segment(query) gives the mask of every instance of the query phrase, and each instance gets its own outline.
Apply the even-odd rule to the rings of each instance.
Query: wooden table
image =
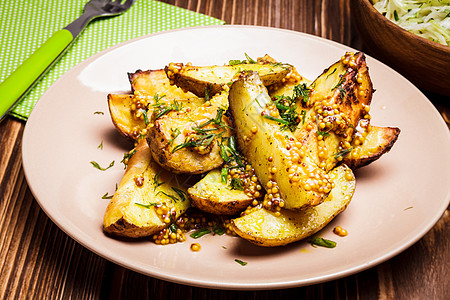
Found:
[[[435,227],[418,242],[407,250],[386,262],[360,273],[337,280],[311,286],[280,290],[264,291],[222,291],[179,285],[148,277],[118,266],[94,254],[77,243],[60,230],[43,212],[31,194],[24,177],[21,158],[21,142],[25,123],[9,116],[0,126],[0,299],[24,298],[29,299],[66,299],[70,297],[96,299],[142,299],[146,298],[175,299],[243,299],[304,298],[327,299],[445,299],[450,295],[449,280],[450,242],[449,213],[448,209]],[[165,0],[165,2],[224,20],[228,24],[260,25],[289,29],[309,33],[339,42],[367,52],[352,24],[349,0]],[[450,115],[450,103],[448,98],[426,93],[429,98],[440,111],[448,124]]]

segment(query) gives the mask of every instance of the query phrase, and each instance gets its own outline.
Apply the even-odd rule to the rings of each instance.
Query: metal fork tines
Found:
[[[125,0],[127,1],[119,0],[91,0],[85,5],[83,14],[77,19],[64,28],[69,30],[75,38],[84,28],[89,22],[95,18],[99,17],[114,16],[122,13],[129,9],[133,4],[136,0]]]

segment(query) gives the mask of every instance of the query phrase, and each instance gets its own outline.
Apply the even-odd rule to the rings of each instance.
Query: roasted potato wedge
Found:
[[[355,169],[365,166],[371,163],[379,158],[390,150],[398,138],[400,133],[400,129],[395,127],[384,127],[370,126],[366,136],[362,144],[355,145],[352,151],[344,158],[342,162],[350,167],[350,168]]]
[[[370,125],[370,119],[362,118],[356,128],[356,132],[351,142],[351,151],[342,151],[343,163],[354,169],[367,165],[376,160],[391,149],[398,137],[400,129],[392,127],[379,127]],[[339,62],[327,69],[313,84],[303,77],[301,82],[293,84],[289,83],[271,90],[270,96],[273,98],[278,97],[293,97],[295,88],[298,84],[307,83],[310,87],[319,84],[325,80],[332,81],[325,84],[329,87],[338,79],[330,77],[333,75],[338,75],[339,70],[343,70],[342,64]],[[331,168],[339,161],[339,148],[336,148],[343,139],[332,132],[326,132],[325,145],[327,159],[324,163],[326,171]],[[318,135],[317,125],[312,122],[312,126],[307,129],[307,123],[300,124],[295,133],[296,137],[305,143],[311,153],[317,153],[318,144],[313,137]],[[312,107],[318,98],[317,93],[315,99],[309,101],[309,104],[302,103],[303,99],[297,99],[297,113],[301,114],[304,109],[305,120],[313,120],[315,117],[315,113]],[[371,89],[370,79],[367,73],[367,68],[361,60],[359,66],[361,72],[366,75],[360,77],[361,84],[366,83],[365,89],[370,93]],[[366,93],[362,102],[366,103],[366,108],[369,98]],[[316,154],[315,161],[319,161]],[[354,86],[358,87],[358,81]],[[353,113],[359,110],[355,109]]]
[[[134,95],[108,94],[107,98],[111,118],[114,125],[121,135],[129,139],[133,140],[137,138],[142,129],[144,129],[146,126],[144,119],[136,118],[131,108],[134,101]]]
[[[223,215],[235,215],[248,207],[256,197],[239,189],[232,189],[227,182],[223,182],[221,176],[221,169],[216,169],[209,172],[208,174],[192,187],[188,189],[188,193],[191,199],[193,205],[203,211],[214,214]]]
[[[309,100],[299,102],[307,110],[307,116],[303,125],[298,127],[294,134],[307,150],[315,163],[328,172],[346,156],[352,150],[351,143],[355,134],[355,129],[359,123],[369,112],[373,89],[364,54],[360,53],[347,53],[344,57],[327,69],[310,85]]]
[[[278,121],[274,121],[279,117],[263,83],[256,72],[248,74],[242,74],[240,78],[231,85],[229,98],[231,114],[234,122],[238,144],[241,151],[251,165],[255,168],[255,172],[262,185],[273,190],[275,187],[277,191],[274,195],[280,202],[284,202],[284,208],[296,210],[311,206],[317,205],[322,202],[331,190],[332,183],[325,172],[312,162],[310,158],[301,150],[301,145],[289,130],[281,131]]]
[[[241,237],[257,245],[267,247],[282,246],[309,237],[323,228],[337,215],[344,210],[351,201],[355,188],[355,179],[351,169],[344,165],[340,165],[334,169],[329,174],[335,185],[335,186],[324,202],[319,205],[297,212],[285,210],[281,211],[280,216],[260,206],[255,207],[247,211],[242,216],[231,221],[233,230]]]
[[[130,159],[125,173],[114,195],[106,209],[104,216],[103,225],[104,232],[110,235],[134,238],[149,236],[167,227],[178,218],[181,214],[185,212],[190,205],[190,201],[185,190],[187,186],[183,183],[183,179],[163,169],[153,161],[149,147],[143,138],[136,148],[136,152]],[[163,213],[158,213],[158,209]]]
[[[168,98],[181,99],[193,98],[197,96],[189,92],[184,91],[180,88],[174,85],[171,85],[168,79],[164,70],[160,69],[158,70],[149,70],[145,71],[139,70],[133,73],[128,73],[128,75],[131,86],[133,92],[137,91],[153,96],[156,94],[160,96],[164,95]]]
[[[204,67],[185,65],[181,63],[172,63],[165,67],[166,74],[171,82],[182,89],[190,91],[199,97],[212,96],[224,89],[224,87],[232,82],[242,71],[255,71],[259,73],[264,85],[270,85],[280,81],[291,71],[292,67],[287,64],[271,63],[263,63],[241,64],[221,66],[210,66]]]
[[[175,111],[163,116],[155,121],[154,125],[149,128],[147,136],[147,140],[151,150],[151,153],[156,162],[166,169],[175,173],[184,173],[197,174],[204,173],[221,166],[224,162],[220,153],[220,144],[223,139],[232,135],[231,125],[222,108],[207,103],[189,112],[181,113]],[[218,98],[222,98],[226,99],[228,94],[224,92],[224,94],[215,95]]]
[[[147,123],[152,122],[151,117],[155,111],[158,112],[170,106],[176,101],[182,109],[187,110],[195,109],[204,103],[204,99],[196,97],[192,98],[185,98],[175,99],[167,97],[163,97],[158,100],[159,105],[155,105],[155,98],[151,96],[138,93],[132,95],[110,94],[108,96],[108,105],[112,121],[118,132],[128,139],[137,140],[140,136],[141,131],[147,127],[146,121],[144,117],[144,109],[147,117]]]

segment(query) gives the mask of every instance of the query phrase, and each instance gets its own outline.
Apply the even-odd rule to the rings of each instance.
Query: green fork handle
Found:
[[[28,91],[34,84],[45,72],[52,64],[64,51],[74,39],[74,37],[70,31],[66,29],[63,29],[56,32],[21,65],[6,79],[0,84],[0,122],[6,115]]]

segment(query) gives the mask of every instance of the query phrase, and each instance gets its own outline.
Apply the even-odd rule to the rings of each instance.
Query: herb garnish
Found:
[[[221,169],[221,182],[223,183],[227,183],[228,172],[228,168],[225,167]]]
[[[334,90],[344,83],[345,79],[345,77],[348,72],[347,71],[343,74],[338,76],[340,76],[340,78],[338,82],[332,89],[332,91]]]
[[[156,205],[156,203],[150,203],[146,205],[145,204],[137,203],[136,202],[133,204],[146,208],[150,208]]]
[[[296,99],[302,97],[302,101],[305,103],[307,103],[309,98],[309,93],[310,95],[311,88],[306,85],[306,83],[302,83],[304,84],[299,84],[294,87],[294,91],[293,98]]]
[[[108,192],[106,193],[102,196],[102,199],[110,199],[114,196],[112,195],[108,195]]]
[[[220,236],[224,234],[225,234],[226,231],[224,227],[220,225],[216,224],[215,224],[212,229],[213,233],[218,235]]]
[[[288,125],[288,122],[285,120],[279,118],[273,117],[274,116],[264,114],[263,117],[264,118],[275,121],[282,124],[287,125]]]
[[[193,239],[197,239],[207,234],[211,233],[211,231],[207,228],[202,228],[198,230],[191,234],[190,233],[190,237],[195,238]]]
[[[317,133],[317,135],[321,135],[322,137],[326,137],[330,135],[328,134],[330,133],[318,130]]]
[[[148,125],[149,123],[148,115],[147,114],[147,110],[143,109],[145,110],[142,110],[142,112],[144,119],[145,125]]]
[[[306,124],[305,123],[307,110],[306,112],[306,110],[302,110],[301,114],[302,116],[302,125]]]
[[[222,117],[224,112],[224,108],[218,108],[216,117],[209,120],[201,124],[196,127],[192,128],[197,134],[186,137],[185,142],[174,147],[171,152],[173,153],[181,149],[188,147],[197,147],[202,146],[206,147],[210,146],[216,137],[220,137],[227,131],[222,131],[218,133],[213,133],[213,131],[218,131],[224,128],[231,128],[223,122]],[[210,124],[214,124],[219,126],[208,129],[203,128]]]
[[[174,141],[181,133],[180,129],[178,128],[174,128],[176,129],[171,128],[171,135],[172,139],[169,140],[169,145],[172,145]]]
[[[258,62],[249,57],[250,56],[246,53],[244,53],[245,57],[247,58],[247,62],[250,64],[254,64]]]
[[[114,166],[115,161],[112,161],[108,167],[104,168],[101,167],[97,162],[93,161],[89,162],[96,168],[102,171],[104,171],[112,167],[113,166]]]
[[[324,138],[328,136],[329,136],[329,132],[327,131],[322,131],[320,130],[318,118],[316,116],[317,132],[318,137],[319,135],[323,137]]]
[[[158,103],[159,103],[160,100],[166,96],[167,95],[162,95],[160,96],[159,94],[155,93],[155,95],[153,97],[155,102]]]
[[[126,162],[136,153],[136,149],[133,149],[132,151],[125,153],[124,154],[123,159],[120,161],[125,165],[125,169],[127,164]]]
[[[348,154],[353,150],[353,147],[349,147],[351,148],[344,149],[332,155],[336,159],[340,157],[344,157]]]
[[[229,63],[230,67],[231,66],[237,65],[245,63],[245,61],[237,60],[230,60]]]
[[[156,195],[162,194],[176,202],[177,202],[180,200],[177,198],[173,195],[167,194],[167,193],[163,191],[159,191]]]
[[[238,263],[242,266],[246,266],[247,264],[248,263],[238,259],[233,260]]]
[[[314,248],[317,244],[317,246],[320,246],[328,248],[335,248],[337,243],[333,241],[319,237],[313,237],[310,241],[311,244]]]
[[[327,75],[326,79],[328,79],[328,77],[335,73],[337,69],[338,68],[334,68],[333,72],[331,72],[331,73]]]
[[[156,195],[162,194],[176,202],[180,201],[183,202],[188,198],[187,194],[183,191],[177,188],[173,187],[170,188],[180,197],[178,199],[176,196],[168,194],[167,193],[163,191],[159,191]]]
[[[282,131],[288,129],[292,132],[295,131],[300,121],[305,122],[306,115],[306,111],[302,110],[302,118],[301,120],[297,111],[297,105],[296,100],[301,99],[305,104],[309,99],[310,89],[307,85],[303,83],[295,86],[292,97],[288,96],[275,96],[273,101],[280,115],[280,118],[276,118],[269,115],[263,115],[264,118],[270,119],[284,125],[280,127]]]
[[[205,87],[204,95],[205,94],[204,98],[205,102],[209,101],[210,99],[210,93],[212,92],[213,86],[211,83],[209,84]]]
[[[208,147],[213,141],[216,135],[214,134],[208,134],[206,135],[200,135],[202,136],[196,135],[198,136],[187,137],[184,143],[180,144],[173,148],[171,152],[173,153],[184,148],[189,147],[194,147],[203,146]]]
[[[104,115],[104,112],[100,111],[96,111],[96,112],[93,113],[96,114]]]
[[[101,141],[101,142],[97,148],[97,149],[101,149],[102,151],[103,147],[103,141]]]
[[[159,101],[158,100],[155,104],[151,105],[157,109],[155,111],[156,113],[155,119],[157,119],[171,111],[180,111],[182,108],[182,103],[179,102],[175,100],[170,105],[166,103],[159,103]]]
[[[342,85],[344,83],[346,74],[349,72],[347,70],[344,74],[340,75],[340,79],[338,83],[332,89],[332,91],[336,89],[338,89],[340,92],[340,97],[342,100],[345,96],[346,92]]]
[[[219,143],[220,149],[220,153],[223,160],[227,163],[231,163],[231,165],[233,161],[237,164],[234,166],[226,166],[221,169],[221,183],[228,183],[228,173],[230,169],[244,167],[244,159],[236,149],[236,143],[235,138],[236,137],[232,136],[228,138],[227,143]],[[243,185],[241,179],[232,179],[230,183],[230,189],[236,189],[241,190]]]
[[[175,233],[177,232],[177,228],[175,223],[172,223],[169,227],[170,232]]]
[[[160,171],[156,173],[153,179],[153,182],[155,186],[154,189],[155,192],[157,188],[165,183],[166,182],[159,182],[159,177],[161,173],[161,169]]]
[[[250,58],[248,54],[246,53],[244,53],[246,60],[231,60],[229,61],[229,65],[232,66],[242,64],[255,64],[258,62],[251,58]]]
[[[188,198],[187,193],[177,188],[173,187],[171,187],[177,194],[180,198],[181,202],[183,202]]]
[[[238,178],[232,178],[231,181],[230,185],[232,190],[239,190],[243,191],[244,190],[243,186],[243,182],[242,179]]]

